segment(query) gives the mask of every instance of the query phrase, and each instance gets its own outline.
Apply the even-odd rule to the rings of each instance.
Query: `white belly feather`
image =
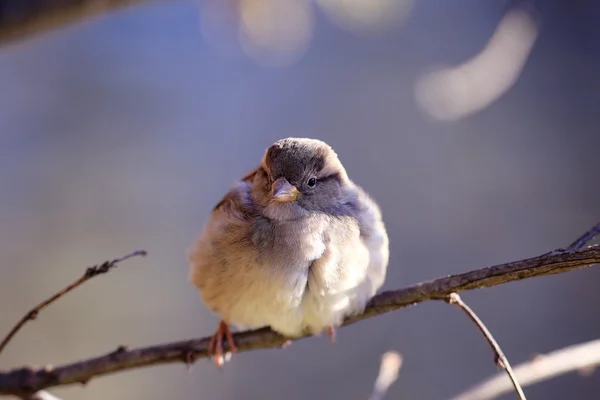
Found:
[[[263,265],[269,276],[263,276],[266,282],[258,282],[235,303],[230,311],[232,324],[246,328],[256,328],[267,325],[284,335],[295,336],[307,333],[319,333],[331,326],[338,326],[347,315],[360,312],[375,290],[368,276],[369,252],[360,239],[358,226],[348,230],[348,222],[339,225],[344,227],[344,232],[337,231],[333,242],[328,233],[332,228],[331,221],[323,220],[298,222],[293,232],[288,229],[281,232],[290,232],[288,236],[279,236],[277,254],[284,256],[269,258],[269,265]],[[351,256],[347,256],[350,245],[352,249]],[[287,248],[283,252],[281,247]]]
[[[316,334],[324,331],[331,326],[338,326],[346,316],[361,312],[366,304],[383,282],[388,259],[388,238],[380,221],[372,221],[374,229],[368,237],[361,236],[358,222],[350,217],[318,217],[287,222],[293,225],[273,229],[260,250],[260,240],[253,238],[253,243],[238,244],[243,236],[228,236],[224,234],[223,226],[217,223],[208,224],[207,231],[189,254],[191,263],[190,278],[200,290],[205,303],[225,321],[240,328],[252,329],[268,326],[285,336],[297,336],[309,333]],[[238,251],[225,251],[238,245]],[[212,238],[210,242],[203,239]]]

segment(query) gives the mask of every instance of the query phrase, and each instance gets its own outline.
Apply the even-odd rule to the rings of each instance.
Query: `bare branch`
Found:
[[[596,340],[571,346],[543,355],[536,356],[533,360],[519,365],[514,368],[514,373],[522,386],[531,385],[569,372],[585,370],[600,365],[600,339]],[[451,400],[492,400],[512,390],[512,385],[504,374],[498,374],[456,396]]]
[[[396,380],[398,376],[398,373],[402,365],[403,359],[401,355],[394,351],[387,351],[382,357],[379,374],[376,380],[372,394],[369,400],[382,400],[390,387]]]
[[[599,223],[593,227],[577,239],[570,245],[568,246],[567,250],[572,251],[580,249],[584,247],[588,243],[593,240],[596,236],[600,234],[600,223]]]
[[[383,292],[372,299],[363,313],[347,319],[343,325],[348,325],[368,318],[429,300],[443,300],[451,293],[498,285],[517,280],[539,276],[556,274],[585,267],[600,262],[600,248],[593,247],[584,250],[569,252],[562,250],[552,252],[536,257],[440,278],[406,287],[400,290]],[[208,356],[207,349],[210,337],[188,340],[129,350],[124,347],[102,356],[52,368],[32,368],[26,367],[0,372],[0,394],[22,395],[53,387],[86,382],[95,377],[147,366],[180,362],[185,363]],[[238,352],[260,349],[281,347],[288,339],[266,328],[242,332],[233,335],[238,347]]]
[[[134,5],[134,4],[149,3],[157,0],[62,0],[58,1],[38,0],[0,0],[0,45],[25,39],[98,16],[108,12]]]
[[[485,325],[475,313],[461,298],[457,293],[451,293],[446,300],[450,305],[455,305],[463,311],[472,321],[480,331],[494,352],[494,362],[505,370],[520,400],[526,400],[525,395],[515,376],[508,360],[504,354],[501,348]]]
[[[33,308],[23,316],[17,324],[13,327],[0,344],[0,354],[9,342],[28,321],[36,319],[39,314],[42,310],[61,297],[95,276],[109,272],[112,269],[119,263],[135,256],[145,256],[147,251],[140,250],[110,261],[105,261],[104,263],[87,268],[84,274],[77,280]]]

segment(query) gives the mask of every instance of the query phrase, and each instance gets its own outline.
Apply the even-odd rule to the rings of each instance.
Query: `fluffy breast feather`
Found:
[[[330,326],[338,326],[347,315],[360,312],[383,282],[388,259],[387,238],[378,208],[359,187],[354,192],[356,215],[332,216],[317,214],[295,221],[271,221],[261,216],[253,206],[249,197],[249,183],[241,182],[226,195],[215,210],[198,241],[188,252],[191,282],[199,288],[205,304],[229,323],[245,328],[268,326],[287,336],[321,332]]]

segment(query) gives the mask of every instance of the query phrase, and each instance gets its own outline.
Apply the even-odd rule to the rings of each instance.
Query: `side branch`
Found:
[[[600,233],[600,223],[598,223],[578,238],[566,248],[568,251],[572,251],[580,249],[597,237]]]
[[[87,268],[84,274],[77,280],[33,308],[21,318],[17,324],[13,327],[0,344],[0,354],[10,341],[28,321],[35,320],[41,311],[48,306],[63,296],[92,278],[105,273],[116,267],[119,263],[136,256],[145,256],[147,253],[143,250],[139,250],[119,258],[114,259],[110,261],[105,261],[104,263]]]
[[[600,248],[594,247],[579,251],[571,251],[559,250],[536,257],[441,278],[413,285],[400,290],[384,292],[374,297],[369,303],[364,313],[347,319],[343,325],[348,325],[368,318],[429,300],[443,300],[452,293],[493,286],[531,277],[556,274],[585,267],[600,262]],[[207,349],[210,337],[129,350],[123,347],[103,356],[52,368],[47,367],[39,369],[25,367],[0,373],[0,395],[5,394],[21,395],[52,387],[87,382],[94,377],[146,366],[179,362],[188,362],[207,357]],[[266,328],[256,330],[241,332],[234,335],[239,352],[260,349],[280,347],[288,339]]]
[[[526,400],[524,392],[517,379],[509,362],[501,348],[489,330],[481,320],[475,313],[460,297],[457,293],[451,293],[446,300],[449,304],[455,305],[468,316],[485,338],[494,353],[494,362],[499,366],[505,370],[520,400]]]

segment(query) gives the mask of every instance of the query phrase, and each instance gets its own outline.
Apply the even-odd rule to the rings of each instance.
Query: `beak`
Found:
[[[292,185],[284,178],[278,178],[273,184],[273,197],[275,201],[281,202],[285,202],[296,201],[299,193],[300,193],[296,187]]]

